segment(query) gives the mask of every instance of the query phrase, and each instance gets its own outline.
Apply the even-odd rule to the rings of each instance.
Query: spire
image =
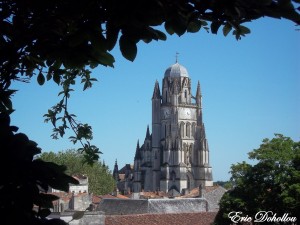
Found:
[[[152,100],[153,99],[160,99],[161,95],[160,97],[160,90],[158,81],[156,80],[154,89],[153,94]]]
[[[118,171],[118,167],[117,158],[115,161],[114,169],[117,169]]]
[[[146,137],[145,140],[150,140],[151,138],[150,132],[149,129],[149,125],[147,125]]]
[[[197,87],[196,98],[198,98],[199,97],[200,99],[201,95],[200,82],[198,81]]]
[[[177,51],[176,53],[176,57],[175,55],[176,60],[175,63],[178,63],[178,57],[179,53]]]
[[[117,160],[116,158],[113,172],[113,176],[116,181],[120,180],[119,179],[119,172],[118,167]]]
[[[199,114],[202,114],[201,110],[202,108],[202,96],[200,86],[200,82],[198,81],[197,89],[196,94],[196,103],[199,109],[198,110],[198,116],[203,116]],[[200,125],[202,123],[201,121]],[[202,117],[201,120],[202,122]]]
[[[140,148],[139,143],[139,139],[137,142],[136,152],[135,155],[134,160],[140,160],[141,159]]]

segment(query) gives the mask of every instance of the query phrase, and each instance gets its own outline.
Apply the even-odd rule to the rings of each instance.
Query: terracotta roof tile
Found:
[[[94,195],[92,197],[92,203],[97,204],[103,199],[99,196],[95,195]]]
[[[211,225],[213,222],[217,212],[202,212],[200,213],[188,213],[166,214],[146,214],[126,215],[110,216],[106,216],[105,221],[105,225],[120,225],[118,224],[127,225],[171,225],[169,224],[176,225]]]
[[[157,192],[141,192],[140,194],[142,198],[159,198],[168,197],[170,196],[166,193],[161,191]]]
[[[128,199],[130,198],[126,196],[121,194],[117,194],[117,196],[115,197],[122,199]]]
[[[181,197],[186,198],[191,198],[198,197],[199,195],[199,188],[195,188],[193,189],[187,194]],[[204,190],[206,194],[207,193],[211,192],[219,188],[221,187],[219,186],[206,186]]]
[[[110,194],[105,194],[107,195],[100,195],[99,198],[104,199],[111,199],[114,198],[112,199],[116,198],[118,198]]]

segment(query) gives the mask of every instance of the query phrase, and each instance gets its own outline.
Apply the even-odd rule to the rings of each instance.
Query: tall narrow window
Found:
[[[186,136],[189,137],[190,137],[190,123],[187,123],[186,126]]]
[[[183,121],[180,125],[180,136],[183,137],[184,137],[184,125]]]

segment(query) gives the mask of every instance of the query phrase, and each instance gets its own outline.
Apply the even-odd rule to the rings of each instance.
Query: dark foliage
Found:
[[[265,139],[259,148],[249,153],[249,159],[253,159],[257,160],[257,164],[253,165],[244,162],[232,165],[231,170],[232,175],[231,180],[234,184],[234,188],[224,194],[220,202],[220,209],[216,217],[216,224],[228,225],[233,223],[228,217],[229,212],[241,212],[241,216],[249,216],[254,221],[259,212],[269,212],[269,217],[272,217],[276,212],[276,218],[281,217],[286,213],[290,217],[299,217],[300,207],[300,142],[295,142],[291,139],[280,134],[276,134],[273,140]],[[272,224],[295,224],[291,222],[274,222],[273,220]],[[271,224],[267,221],[262,221],[255,224]]]
[[[1,151],[0,166],[2,173],[0,181],[0,212],[1,224],[5,225],[24,224],[51,224],[55,221],[47,221],[46,217],[50,214],[50,210],[53,206],[52,201],[57,200],[58,197],[47,193],[49,186],[67,192],[69,188],[69,183],[78,184],[77,180],[65,174],[66,167],[57,165],[53,163],[47,162],[40,160],[34,160],[34,156],[40,153],[41,149],[37,147],[37,144],[22,133],[16,133],[18,128],[14,126],[10,126],[10,117],[6,114],[0,113],[0,147]],[[62,220],[61,222],[56,224],[63,224]]]

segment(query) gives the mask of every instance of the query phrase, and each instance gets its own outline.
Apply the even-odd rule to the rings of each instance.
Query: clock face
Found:
[[[184,113],[185,116],[189,116],[190,114],[190,110],[188,109],[184,109],[183,113]]]
[[[182,108],[180,111],[180,118],[185,119],[191,119],[192,115],[191,109],[187,108]]]

